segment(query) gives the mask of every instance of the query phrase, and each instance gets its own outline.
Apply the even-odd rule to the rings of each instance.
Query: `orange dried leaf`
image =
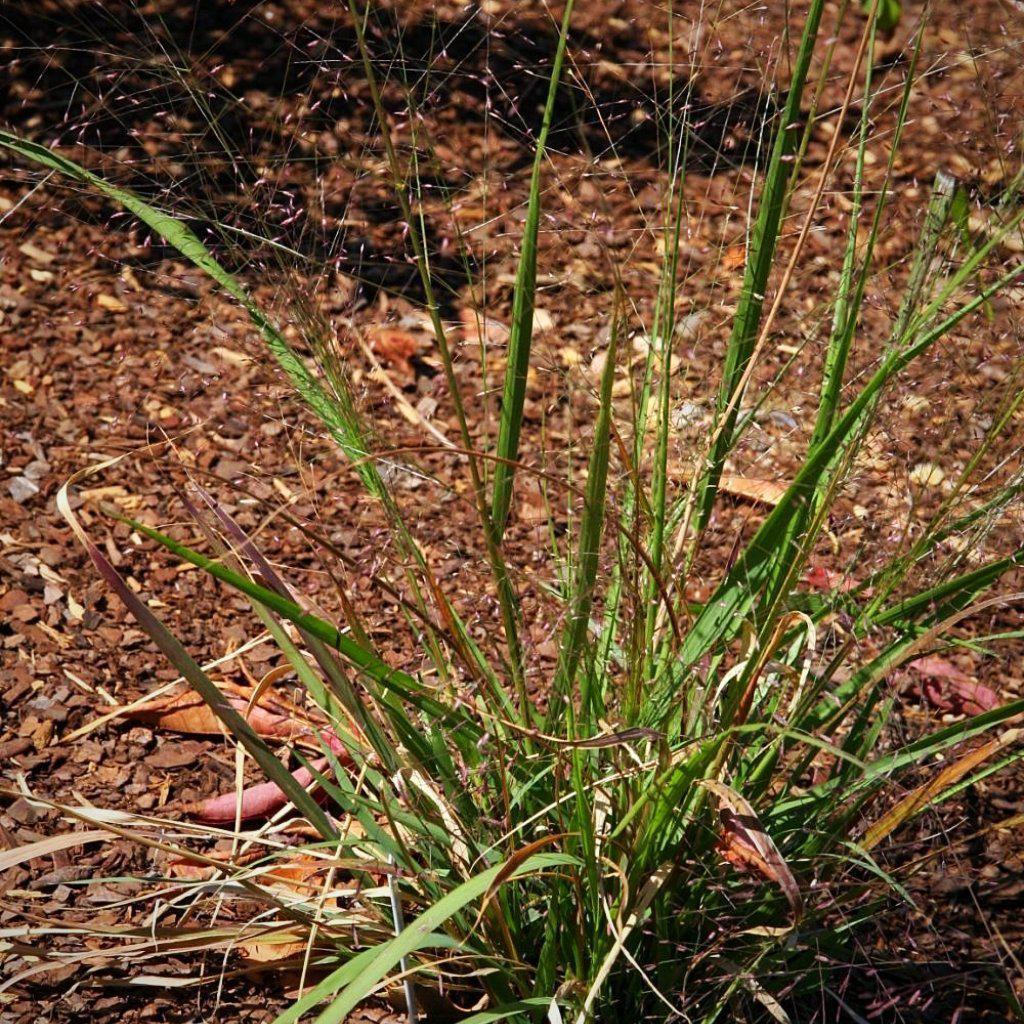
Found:
[[[237,948],[242,958],[250,964],[272,964],[304,957],[307,943],[301,932],[295,928],[277,929],[263,933],[262,937],[242,942]]]
[[[757,873],[772,880],[772,870],[769,864],[752,848],[739,839],[738,834],[732,830],[726,830],[721,837],[716,847],[723,858],[739,871],[747,873]]]
[[[421,344],[419,340],[407,331],[396,328],[379,328],[370,333],[370,342],[373,352],[382,362],[397,369],[411,373],[412,369],[409,360],[419,351]]]
[[[734,270],[744,266],[746,259],[746,247],[742,243],[728,247],[723,254],[721,260],[721,267],[726,270]]]
[[[186,691],[139,706],[128,712],[126,717],[159,728],[192,735],[223,735],[225,730],[221,721],[200,696],[192,691]],[[282,739],[296,739],[309,731],[308,722],[297,721],[282,709],[273,711],[259,704],[250,709],[251,691],[221,683],[221,689],[230,705],[246,718],[258,735]]]
[[[773,507],[777,505],[788,489],[788,484],[779,482],[728,474],[723,474],[720,479],[719,489],[730,495]]]

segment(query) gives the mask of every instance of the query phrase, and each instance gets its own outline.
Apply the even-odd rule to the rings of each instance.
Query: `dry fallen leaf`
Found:
[[[730,246],[722,256],[720,264],[723,269],[728,270],[734,270],[743,266],[746,260],[746,247],[742,244]]]
[[[813,589],[824,591],[838,590],[844,593],[848,592],[856,588],[857,582],[847,574],[835,571],[819,565],[811,565],[805,575],[805,582]],[[863,596],[868,597],[873,596],[874,588],[868,587],[863,590]]]
[[[719,486],[722,491],[733,496],[774,507],[782,498],[789,486],[785,483],[729,474],[722,474]]]
[[[126,716],[130,719],[145,723],[154,727],[193,735],[221,735],[226,731],[220,720],[198,694],[189,690],[133,708]],[[292,740],[310,736],[310,723],[296,718],[286,707],[257,703],[250,711],[251,690],[221,682],[220,687],[232,707],[246,718],[258,735],[279,739]]]
[[[558,351],[560,361],[564,367],[571,368],[579,365],[582,361],[582,357],[578,350],[570,346],[562,346]]]
[[[917,464],[910,470],[909,479],[914,485],[925,487],[937,487],[945,481],[946,475],[942,468],[934,464],[925,462]]]
[[[210,350],[212,354],[216,355],[224,361],[236,366],[246,365],[252,361],[250,357],[246,354],[223,346],[216,346]]]
[[[255,691],[223,682],[218,684],[228,703],[247,720],[257,735],[303,745],[312,750],[321,750],[325,745],[331,749],[341,764],[351,765],[351,757],[346,747],[331,728],[311,721],[298,709],[283,702],[262,697]],[[223,735],[226,731],[221,721],[201,697],[190,690],[125,710],[125,716],[160,729],[196,735]],[[239,812],[243,821],[268,818],[288,804],[288,797],[275,782],[263,782],[247,787],[240,792],[232,791],[206,799],[188,809],[199,821],[216,824],[231,824]],[[181,743],[166,745],[147,761],[161,767],[174,767],[173,761],[182,747]],[[302,767],[291,773],[303,788],[308,788],[316,778],[309,769]],[[327,757],[311,762],[316,772],[325,772],[330,764]],[[192,753],[181,754],[183,764],[192,759]]]
[[[327,878],[328,865],[325,859],[299,854],[286,861],[275,863],[267,873],[261,873],[257,881],[286,902],[294,902],[297,897],[304,900],[316,899],[319,906],[328,911],[337,911],[338,901],[336,896],[321,897]],[[308,932],[300,928],[280,925],[250,938],[244,937],[238,948],[242,958],[253,964],[272,964],[304,956],[309,938]]]
[[[999,706],[1000,696],[989,687],[975,681],[966,673],[941,657],[931,656],[917,659],[909,663],[908,668],[920,677],[920,683],[914,682],[908,690],[910,695],[922,699],[938,710],[956,714],[975,715]]]
[[[554,321],[552,315],[545,309],[541,307],[536,307],[533,312],[533,322],[534,330],[539,333],[543,333],[554,329]]]
[[[700,784],[711,792],[718,800],[722,830],[719,847],[723,857],[740,870],[756,872],[781,887],[797,919],[802,916],[803,905],[798,883],[774,842],[762,826],[753,808],[747,800],[729,786],[717,780],[705,779]]]
[[[279,862],[253,876],[253,881],[282,899],[291,902],[297,898],[306,899],[318,895],[324,884],[328,864],[324,859],[300,854],[290,859]],[[242,936],[237,949],[243,958],[253,964],[270,964],[300,956],[306,951],[307,932],[279,925],[268,928],[258,928]],[[207,881],[221,876],[221,871],[207,860],[200,861],[181,856],[169,860],[166,870],[169,877],[191,882]],[[331,897],[325,905],[333,908],[337,906],[337,900]],[[229,863],[226,857],[216,856],[227,868]]]
[[[54,255],[42,249],[30,242],[25,242],[18,247],[20,252],[29,258],[45,265],[50,263],[55,259]]]
[[[482,312],[478,313],[470,308],[463,308],[459,314],[464,337],[468,342],[479,343],[482,338],[490,346],[502,346],[508,343],[510,328],[505,324]]]
[[[916,659],[909,663],[908,667],[921,675],[959,682],[970,681],[970,677],[962,670],[950,662],[938,656],[929,656]]]
[[[397,328],[377,328],[368,332],[372,350],[381,361],[394,368],[411,375],[414,371],[410,362],[411,357],[417,354],[422,346],[420,341],[407,331]]]
[[[262,932],[259,937],[243,940],[237,948],[243,960],[253,965],[266,964],[274,964],[304,956],[307,946],[306,933],[297,927],[289,928],[276,927]]]
[[[112,313],[121,314],[128,311],[128,306],[119,299],[114,296],[104,293],[96,295],[95,301],[96,305]]]

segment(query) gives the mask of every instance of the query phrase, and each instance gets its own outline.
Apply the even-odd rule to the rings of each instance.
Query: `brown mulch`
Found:
[[[227,657],[258,633],[247,605],[101,516],[89,498],[113,501],[138,519],[192,536],[178,491],[191,474],[252,529],[279,503],[316,524],[352,561],[344,581],[390,658],[415,670],[419,659],[373,579],[383,571],[398,577],[377,511],[265,358],[245,319],[194,270],[103,204],[0,160],[0,331],[5,368],[0,383],[0,771],[0,847],[13,847],[67,828],[59,813],[34,808],[16,793],[167,816],[234,784],[234,755],[224,740],[175,736],[121,719],[69,740],[99,715],[175,679],[175,674],[100,581],[53,505],[58,488],[82,467],[124,454],[124,461],[81,484],[74,505],[110,557],[201,662]],[[294,296],[306,289],[340,337],[383,447],[432,441],[399,411],[342,325],[351,316],[410,405],[451,439],[457,436],[395,207],[382,183],[380,153],[346,22],[310,0],[235,6],[154,0],[137,10],[49,0],[0,9],[0,44],[10,61],[0,118],[19,132],[93,147],[76,155],[184,211],[201,233],[213,222],[265,233],[303,257],[249,262],[243,234],[208,236],[298,338]],[[639,311],[630,324],[639,355],[656,288],[658,203],[664,178],[648,122],[666,85],[663,11],[640,0],[581,4],[574,63],[608,122],[563,110],[548,175],[536,368],[528,394],[526,450],[532,462],[559,471],[585,447],[592,370],[606,346],[615,263]],[[437,192],[426,195],[430,235],[459,357],[478,442],[493,434],[495,366],[486,380],[467,326],[476,297],[463,286],[440,193],[449,189],[486,290],[495,340],[503,340],[541,76],[530,70],[550,42],[551,23],[505,2],[484,6],[496,34],[488,70],[461,4],[402,4],[379,20],[382,37],[401,23],[406,72],[431,59],[441,71],[423,103]],[[982,782],[893,850],[894,863],[933,854],[908,880],[917,907],[898,911],[866,940],[879,971],[878,995],[864,997],[877,1020],[948,1020],[1005,979],[1024,998],[1019,966],[1022,833],[988,827],[1024,811],[1024,781],[1019,770]],[[869,368],[890,323],[932,176],[941,165],[954,171],[983,213],[1019,164],[1012,113],[1024,104],[1020,46],[1024,16],[1012,5],[990,0],[972,7],[939,4],[925,38],[922,81],[897,167],[897,191],[877,257],[890,268],[871,283],[853,372]],[[893,549],[943,493],[922,466],[962,467],[978,424],[992,419],[1024,349],[1019,289],[952,334],[890,403],[830,524],[830,564],[863,572]],[[738,282],[732,254],[743,239],[741,212],[756,168],[748,132],[764,102],[759,76],[780,30],[778,11],[723,4],[693,100],[704,128],[687,189],[695,209],[685,242],[678,314],[684,323],[677,383],[680,472],[705,425]],[[84,977],[74,966],[41,972],[0,994],[0,1019],[27,1024],[46,1006],[47,1019],[268,1021],[285,1002],[274,980],[233,973],[219,986],[125,988],[118,968],[96,961]],[[807,307],[783,309],[760,375],[778,372],[795,344],[807,343],[807,376],[787,376],[738,453],[734,472],[763,480],[787,480],[806,443],[829,288],[836,278],[848,205],[837,188],[791,287]],[[145,906],[112,906],[143,887],[109,880],[159,874],[161,856],[124,840],[43,857],[0,878],[0,929],[55,918],[101,927],[144,921]],[[484,580],[461,461],[434,453],[387,463],[437,573],[489,643],[489,622],[474,602]],[[540,614],[547,538],[541,489],[524,484],[510,538],[532,626],[530,660],[538,690],[553,664],[555,623]],[[158,46],[143,30],[157,14],[211,94],[242,97],[221,126],[244,157],[241,184],[175,80],[136,60]],[[310,598],[335,609],[334,585],[299,531],[273,518],[260,539]],[[716,573],[760,509],[737,499],[714,521],[706,571]],[[1007,698],[1024,694],[1019,647],[1006,646],[984,662],[957,662]],[[145,973],[179,979],[219,978],[223,952],[147,960]],[[244,684],[263,678],[278,662],[269,643],[222,664],[219,677]],[[856,43],[856,19],[844,30],[824,105],[838,103]],[[908,55],[906,33],[884,43],[878,66],[897,92]],[[1021,464],[1013,440],[990,457],[992,485]],[[1003,553],[1024,541],[1021,521],[1006,521],[989,543]],[[978,630],[1018,629],[1015,615],[997,610]],[[905,714],[911,731],[940,713],[912,703]],[[820,164],[829,135],[814,138],[807,166]],[[805,211],[811,189],[799,188],[793,213]],[[879,174],[888,153],[879,147],[870,161]],[[905,960],[930,971],[902,977]],[[11,956],[12,975],[30,962]],[[102,67],[92,56],[104,37]]]

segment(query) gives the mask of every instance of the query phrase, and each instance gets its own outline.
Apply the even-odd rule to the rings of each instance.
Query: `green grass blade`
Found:
[[[688,633],[679,655],[676,675],[649,705],[645,722],[652,725],[664,710],[683,672],[712,647],[723,644],[736,635],[770,575],[778,571],[780,559],[790,562],[797,554],[781,547],[781,539],[788,535],[794,518],[801,515],[824,474],[835,461],[835,455],[861,426],[863,416],[889,382],[969,314],[1024,273],[1023,264],[1003,275],[904,349],[891,352],[820,445],[810,452],[786,494],[758,530]]]
[[[863,202],[863,185],[865,161],[869,136],[871,104],[871,84],[874,56],[874,28],[873,24],[865,62],[865,86],[856,159],[846,244],[833,314],[832,330],[826,352],[817,418],[811,440],[812,447],[821,441],[834,424],[850,348],[856,328],[862,293],[854,289],[854,277]],[[870,253],[866,253],[864,261],[865,272],[870,262]],[[907,80],[912,79],[912,70]],[[873,243],[873,234],[869,246]]]
[[[812,0],[803,22],[803,32],[791,75],[788,96],[781,117],[761,192],[757,218],[753,229],[740,297],[727,350],[722,383],[718,394],[717,409],[720,422],[716,424],[717,434],[708,457],[708,468],[698,500],[695,528],[700,535],[709,520],[722,470],[733,442],[733,432],[738,413],[735,392],[743,377],[756,340],[769,276],[774,264],[774,257],[784,211],[792,166],[791,158],[800,137],[800,116],[802,96],[824,7],[824,0]]]
[[[584,496],[584,507],[580,527],[576,570],[567,623],[564,630],[554,679],[546,729],[550,732],[563,711],[562,698],[573,700],[572,689],[582,654],[586,644],[598,575],[600,549],[604,526],[608,472],[610,459],[610,436],[612,413],[612,391],[616,369],[617,352],[621,323],[616,313],[600,385],[599,406]],[[584,673],[583,689],[580,695],[580,710],[584,722],[589,721],[592,694],[588,685],[589,673]]]
[[[500,542],[506,526],[511,504],[514,464],[519,458],[519,443],[532,341],[534,306],[536,285],[537,242],[541,210],[542,188],[541,176],[548,137],[554,114],[567,43],[574,0],[568,0],[565,6],[557,47],[554,58],[542,123],[535,150],[526,221],[523,228],[520,255],[514,288],[511,331],[509,339],[496,453],[499,458],[493,474],[491,519],[495,539]]]
[[[316,1018],[316,1024],[339,1024],[384,981],[389,973],[405,958],[428,945],[431,933],[469,905],[487,896],[493,887],[546,869],[572,864],[574,859],[558,853],[537,853],[508,871],[506,864],[496,865],[466,881],[426,909],[394,939],[375,948],[372,957],[362,966],[358,976],[347,985],[333,1003]]]

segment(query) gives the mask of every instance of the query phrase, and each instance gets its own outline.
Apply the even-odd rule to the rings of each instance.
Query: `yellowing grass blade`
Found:
[[[47,837],[41,840],[0,852],[0,873],[32,859],[43,857],[74,847],[85,845],[94,842],[116,838],[115,833],[105,830],[91,830],[81,832],[65,833]]]
[[[1010,729],[1000,737],[987,741],[944,768],[930,780],[907,795],[870,827],[860,845],[868,850],[872,849],[906,821],[920,813],[945,792],[972,771],[1003,750],[1024,738],[1024,729]]]

